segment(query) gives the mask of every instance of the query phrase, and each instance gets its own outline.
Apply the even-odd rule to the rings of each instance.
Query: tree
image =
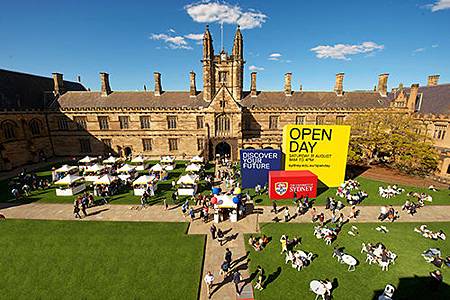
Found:
[[[366,114],[360,114],[354,116],[346,123],[352,127],[348,159],[350,163],[362,165],[382,164],[387,167],[396,169],[406,173],[418,175],[426,175],[435,171],[438,165],[439,154],[432,144],[429,138],[426,134],[421,134],[420,124],[416,122],[411,114],[401,113],[371,112]]]

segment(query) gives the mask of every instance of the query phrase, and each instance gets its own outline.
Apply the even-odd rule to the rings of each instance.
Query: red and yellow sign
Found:
[[[269,171],[269,193],[270,199],[274,200],[281,199],[292,199],[294,196],[294,192],[297,199],[301,197],[307,196],[310,198],[316,198],[317,192],[317,176],[309,171]]]
[[[350,134],[350,126],[340,125],[286,125],[283,129],[283,152],[285,155],[285,170],[309,170],[318,176],[318,179],[329,187],[338,187],[344,180]]]

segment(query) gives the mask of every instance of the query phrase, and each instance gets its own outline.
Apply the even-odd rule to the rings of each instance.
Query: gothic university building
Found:
[[[340,124],[355,114],[382,111],[401,111],[412,114],[424,124],[424,128],[441,152],[440,177],[450,179],[450,141],[449,127],[450,119],[450,84],[438,84],[439,75],[428,76],[428,86],[420,87],[415,83],[409,88],[399,87],[388,92],[387,88],[388,74],[379,75],[377,88],[364,91],[345,91],[343,83],[345,74],[337,73],[333,91],[306,91],[292,88],[292,73],[285,74],[283,91],[262,91],[257,88],[255,71],[251,73],[251,85],[249,90],[243,90],[244,65],[243,38],[238,27],[235,35],[231,55],[223,50],[218,55],[214,52],[211,34],[206,27],[203,39],[203,55],[201,61],[203,69],[203,91],[196,90],[196,73],[189,73],[190,91],[164,91],[160,73],[154,72],[154,91],[114,91],[110,85],[108,73],[100,73],[101,90],[89,91],[79,82],[64,81],[62,74],[54,73],[52,78],[43,77],[4,70],[0,70],[0,172],[45,158],[60,156],[100,155],[112,152],[122,155],[143,155],[155,160],[164,155],[173,155],[181,159],[200,154],[211,160],[217,154],[229,154],[233,160],[238,159],[239,150],[245,148],[281,148],[282,127],[287,124]]]

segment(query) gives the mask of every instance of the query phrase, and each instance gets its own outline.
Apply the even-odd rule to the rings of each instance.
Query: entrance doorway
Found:
[[[125,157],[131,157],[132,155],[132,151],[131,147],[125,147],[124,149],[124,153]]]
[[[215,153],[216,157],[220,157],[221,158],[226,157],[230,158],[231,156],[231,146],[226,142],[221,142],[217,144],[215,148]]]

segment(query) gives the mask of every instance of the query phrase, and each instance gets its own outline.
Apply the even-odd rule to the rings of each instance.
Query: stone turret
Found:
[[[256,82],[257,74],[256,72],[252,72],[251,75],[251,97],[257,97],[257,91]]]
[[[291,83],[292,77],[292,73],[288,72],[290,73],[286,73],[284,79],[284,91],[286,96],[292,96],[292,88]]]
[[[439,80],[440,76],[440,75],[435,74],[437,75],[432,75],[428,76],[427,86],[434,86],[438,85]]]
[[[214,66],[213,62],[214,56],[213,41],[209,30],[209,26],[207,25],[204,32],[203,41],[203,56],[202,60],[203,68],[203,99],[206,101],[211,101],[214,94]]]
[[[54,84],[54,94],[57,95],[62,95],[64,92],[64,87],[63,74],[59,73],[52,73]]]
[[[190,97],[196,97],[197,90],[196,89],[196,82],[195,77],[196,75],[194,71],[191,71],[189,75],[190,81]]]

